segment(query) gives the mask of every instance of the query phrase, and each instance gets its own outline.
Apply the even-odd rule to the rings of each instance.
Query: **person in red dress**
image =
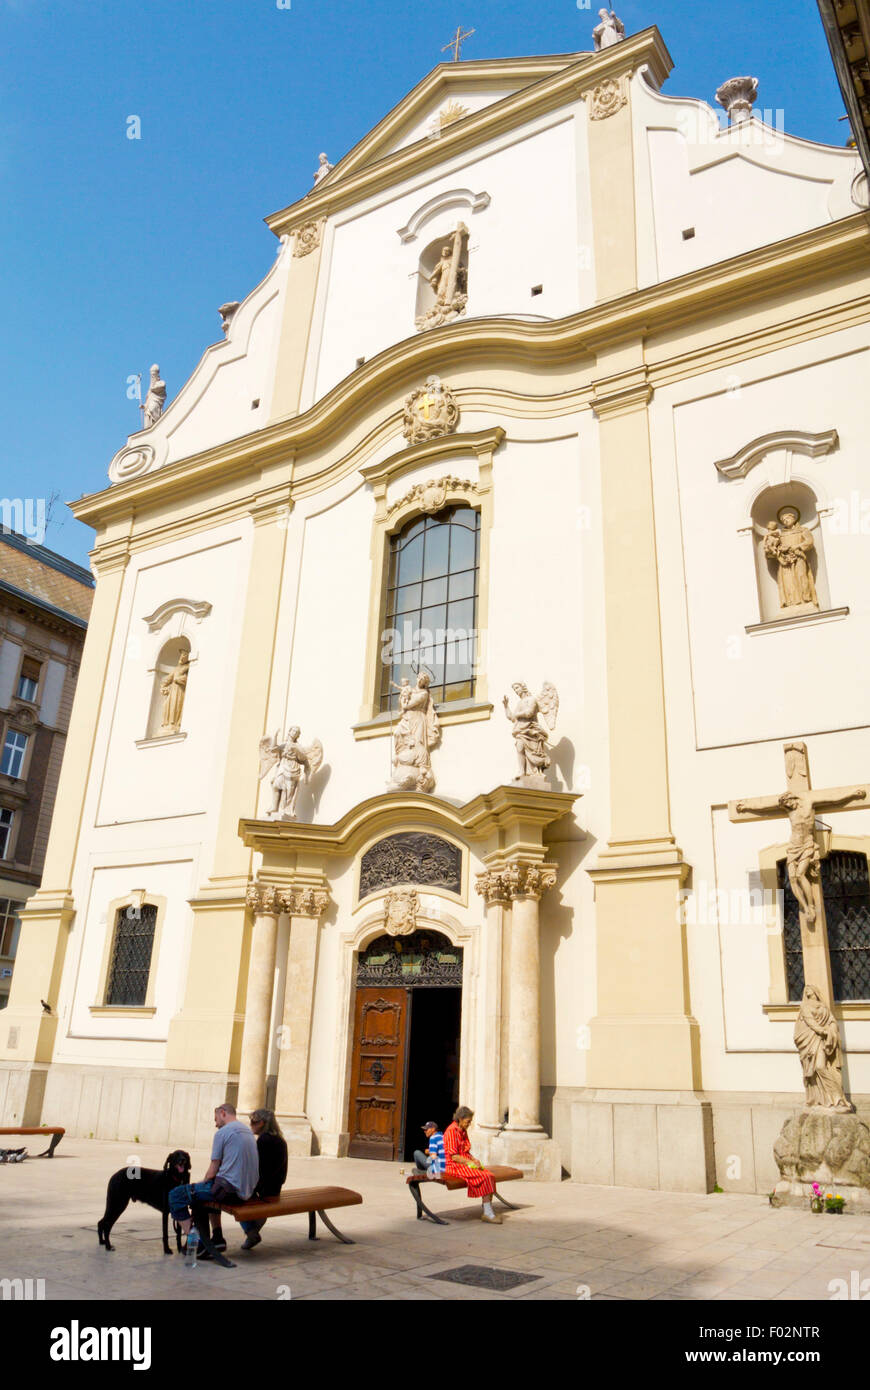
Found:
[[[478,1198],[482,1200],[482,1219],[492,1224],[502,1224],[500,1217],[493,1212],[491,1199],[496,1190],[494,1178],[471,1153],[467,1131],[473,1118],[473,1111],[461,1105],[456,1111],[452,1122],[444,1132],[445,1176],[460,1179],[466,1183],[469,1198]]]

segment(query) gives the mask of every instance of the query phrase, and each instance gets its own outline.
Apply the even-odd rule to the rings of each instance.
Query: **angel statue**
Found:
[[[616,44],[625,38],[625,30],[623,22],[618,18],[612,10],[608,12],[607,8],[601,8],[599,12],[599,24],[593,29],[593,42],[595,51],[600,51]]]
[[[300,729],[294,726],[288,730],[286,743],[280,744],[276,733],[274,737],[266,736],[259,741],[260,772],[259,781],[272,769],[276,769],[271,780],[273,800],[268,816],[273,819],[293,820],[296,816],[296,804],[301,781],[309,782],[323,762],[323,746],[316,738],[309,747],[299,745]]]
[[[558,692],[550,682],[544,682],[540,693],[537,697],[531,696],[527,686],[523,682],[513,683],[512,688],[518,698],[512,709],[507,695],[503,700],[506,716],[512,724],[519,765],[519,777],[513,780],[520,782],[530,777],[537,786],[544,782],[543,773],[550,766],[547,732],[554,730],[559,706]],[[543,717],[546,727],[540,722],[539,716]]]

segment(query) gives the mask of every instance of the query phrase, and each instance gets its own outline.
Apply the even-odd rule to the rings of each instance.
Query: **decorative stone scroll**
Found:
[[[433,479],[415,486],[401,498],[392,503],[387,512],[388,517],[398,510],[413,502],[417,502],[424,513],[431,514],[438,512],[446,505],[448,493],[459,491],[470,497],[477,491],[477,485],[474,481],[450,476],[446,476],[436,480]]]
[[[403,417],[403,433],[408,444],[415,444],[455,432],[459,422],[459,408],[451,389],[444,385],[438,375],[430,375],[427,379],[425,386],[409,394],[405,399]]]
[[[605,119],[613,115],[628,103],[627,85],[625,78],[611,78],[604,81],[596,86],[589,95],[590,100],[589,111],[591,121]]]
[[[442,888],[459,895],[461,891],[462,873],[462,852],[457,846],[437,836],[424,833],[404,832],[386,838],[373,845],[362,857],[360,867],[359,900],[381,889],[404,884]]]
[[[439,932],[419,930],[410,936],[399,938],[384,935],[377,938],[358,956],[356,982],[357,987],[396,987],[401,988],[430,987],[462,987],[463,951]]]
[[[537,900],[555,884],[557,875],[556,865],[527,863],[510,863],[500,870],[488,870],[476,876],[476,890],[488,903],[497,902],[509,903],[518,898],[533,898]]]
[[[149,445],[142,445],[138,447],[123,450],[112,463],[109,470],[110,481],[120,482],[140,476],[148,472],[153,466],[156,455],[154,448]]]
[[[297,258],[307,255],[319,247],[321,243],[323,229],[325,224],[325,218],[305,224],[296,231],[296,237],[293,254]]]

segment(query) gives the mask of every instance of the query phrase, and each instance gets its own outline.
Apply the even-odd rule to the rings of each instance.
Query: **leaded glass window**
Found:
[[[421,672],[430,674],[432,699],[437,703],[472,698],[474,691],[474,671],[477,648],[476,628],[479,572],[480,512],[466,506],[455,506],[412,521],[391,540],[380,698],[380,709],[398,709],[398,692],[391,687],[405,678],[413,685]]]
[[[157,906],[145,902],[141,907],[130,906],[119,910],[117,914],[113,950],[106,995],[106,1005],[140,1007],[145,1005],[157,914]]]
[[[825,907],[834,999],[839,1002],[870,999],[870,881],[867,856],[862,853],[834,850],[821,863],[821,882]],[[798,906],[789,886],[783,860],[778,863],[778,883],[783,892],[785,953],[789,1000],[801,1000],[804,984]]]

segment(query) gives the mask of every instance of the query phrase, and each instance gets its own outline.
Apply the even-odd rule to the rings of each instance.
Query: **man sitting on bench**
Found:
[[[203,1182],[175,1187],[169,1192],[169,1210],[172,1218],[180,1224],[183,1235],[188,1236],[194,1217],[190,1209],[194,1203],[211,1201],[229,1205],[236,1205],[248,1201],[257,1183],[259,1169],[256,1143],[252,1130],[237,1120],[235,1107],[227,1102],[215,1109],[215,1124],[217,1131],[213,1144],[210,1163]],[[200,1258],[209,1258],[206,1251]]]

